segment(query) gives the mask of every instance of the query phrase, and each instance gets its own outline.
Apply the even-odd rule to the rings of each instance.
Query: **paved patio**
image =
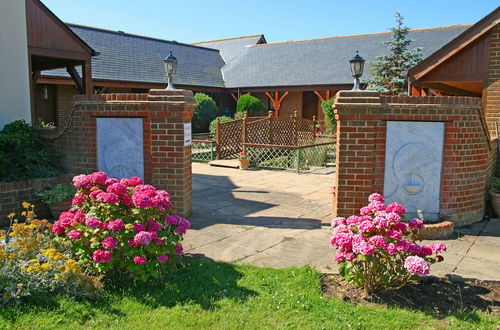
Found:
[[[192,228],[185,236],[185,249],[187,253],[220,261],[275,267],[302,266],[311,265],[324,272],[336,272],[337,268],[332,260],[335,251],[328,244],[331,231],[328,221],[331,217],[331,199],[330,188],[334,182],[333,174],[334,168],[322,169],[305,174],[277,171],[258,170],[241,171],[236,169],[213,167],[206,164],[193,163],[193,213],[191,217]],[[488,280],[500,280],[500,222],[497,218],[459,229],[454,239],[444,240],[448,247],[444,262],[433,265],[432,274],[439,276],[450,274],[465,278],[474,278]]]

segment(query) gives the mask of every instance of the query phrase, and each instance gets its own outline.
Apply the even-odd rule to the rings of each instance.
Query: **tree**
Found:
[[[218,109],[215,103],[211,97],[203,93],[197,93],[194,95],[196,106],[192,120],[193,132],[196,133],[208,132],[209,124],[217,117],[217,113]]]
[[[266,114],[266,108],[264,104],[263,104],[261,100],[249,94],[243,94],[238,100],[237,104],[235,118],[239,118],[243,117],[245,110],[249,116],[257,116]]]
[[[396,26],[390,29],[392,33],[392,37],[390,41],[384,42],[389,51],[388,55],[378,57],[370,63],[370,70],[372,74],[372,78],[367,81],[367,90],[372,90],[380,92],[381,94],[398,95],[406,94],[406,76],[407,70],[416,65],[422,58],[421,48],[415,48],[411,50],[409,48],[413,40],[406,39],[410,28],[403,26],[403,17],[400,12],[396,12]]]

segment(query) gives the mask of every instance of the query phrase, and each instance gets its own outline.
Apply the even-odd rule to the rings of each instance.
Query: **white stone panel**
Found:
[[[442,163],[443,159],[444,127],[444,122],[421,122],[399,121],[389,121],[387,125],[384,186],[384,193],[387,203],[396,202],[403,204],[407,208],[408,215],[413,216],[417,209],[422,209],[427,219],[437,219],[439,214]]]
[[[144,149],[143,126],[143,119],[139,118],[97,118],[97,139],[98,161],[98,169],[106,173],[111,177],[122,178],[137,176],[144,179]]]

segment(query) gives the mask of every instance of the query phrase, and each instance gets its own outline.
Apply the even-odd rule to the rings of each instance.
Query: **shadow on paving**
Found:
[[[258,226],[273,228],[306,229],[321,228],[321,220],[313,218],[299,216],[306,213],[297,208],[295,217],[292,213],[286,214],[291,207],[282,204],[280,202],[299,205],[305,201],[299,193],[275,192],[263,189],[238,189],[242,187],[235,185],[227,176],[219,176],[199,174],[193,174],[193,210],[190,219],[193,229],[201,229],[218,223],[239,225]],[[255,199],[245,199],[236,197],[234,193],[246,195]],[[279,211],[269,209],[282,207]]]

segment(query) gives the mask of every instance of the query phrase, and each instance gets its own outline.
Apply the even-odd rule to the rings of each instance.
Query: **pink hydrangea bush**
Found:
[[[330,242],[338,251],[335,257],[335,261],[340,264],[340,274],[348,281],[359,287],[363,286],[367,293],[385,290],[391,288],[399,288],[410,280],[429,274],[430,264],[444,260],[440,253],[446,250],[446,246],[440,242],[430,245],[420,245],[414,242],[418,232],[424,229],[422,220],[416,219],[406,222],[403,216],[406,211],[402,205],[394,203],[385,206],[383,196],[375,193],[369,196],[369,204],[360,209],[360,215],[354,215],[347,218],[339,217],[332,220],[333,235]]]
[[[184,252],[181,243],[184,234],[190,227],[189,221],[179,216],[170,214],[172,210],[169,194],[163,190],[158,190],[150,185],[144,184],[140,178],[136,177],[121,180],[110,178],[103,172],[96,172],[91,174],[74,176],[73,182],[77,190],[70,210],[62,213],[52,228],[57,240],[71,248],[82,264],[87,264],[97,272],[108,273],[128,271],[145,280],[150,276],[157,277],[163,269],[174,262]]]

